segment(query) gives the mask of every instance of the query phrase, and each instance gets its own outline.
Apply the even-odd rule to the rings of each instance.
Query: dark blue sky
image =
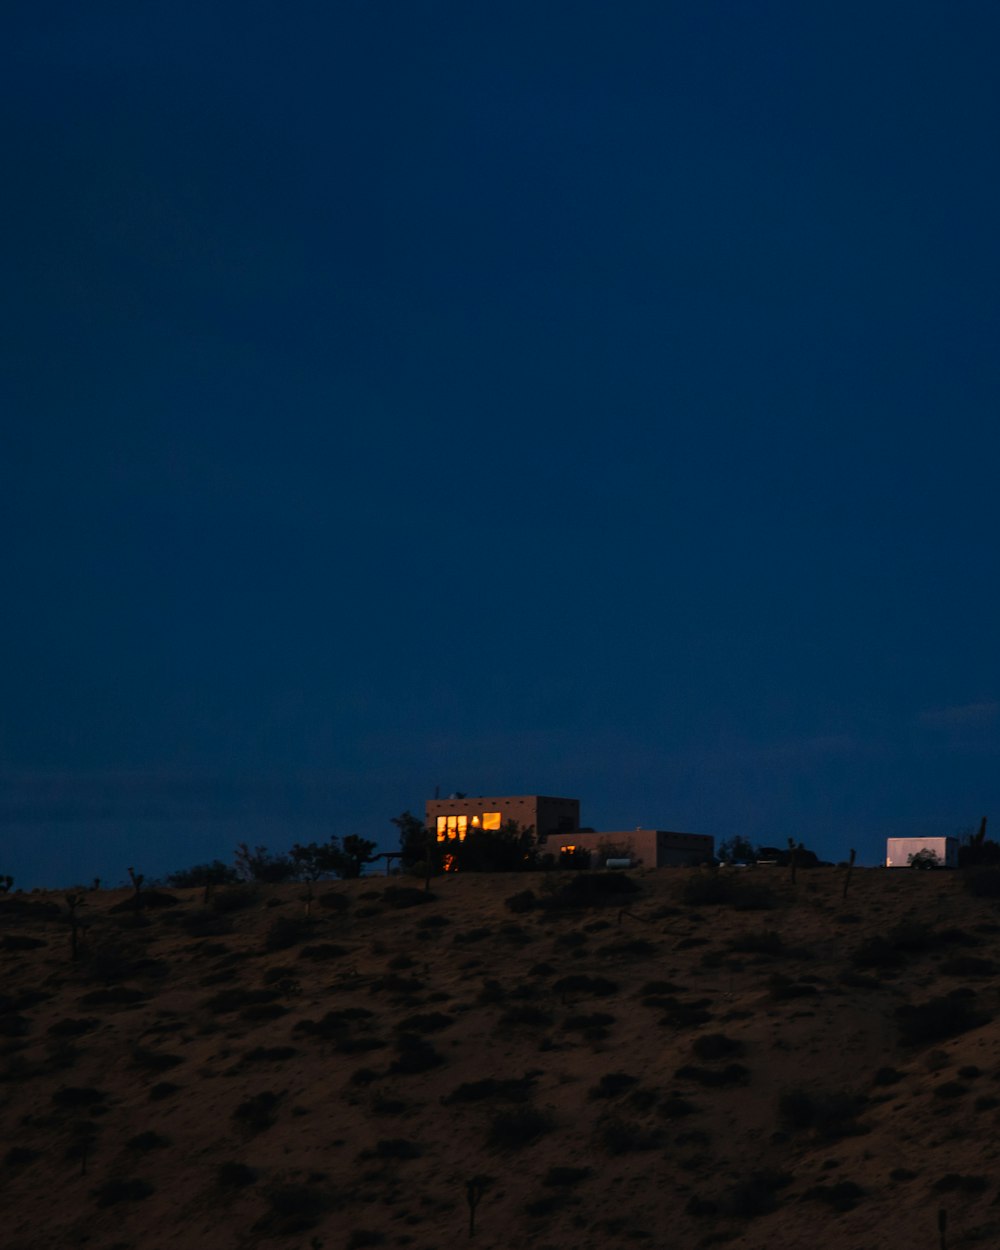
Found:
[[[152,875],[231,852],[241,838],[283,849],[298,839],[359,832],[395,846],[390,817],[440,791],[570,794],[596,828],[664,827],[775,842],[794,835],[828,857],[878,861],[887,835],[955,832],[1000,809],[1000,677],[997,552],[1000,11],[994,3],[481,3],[168,4],[22,5],[0,55],[4,137],[0,610],[0,867],[26,885],[123,878],[130,862]]]

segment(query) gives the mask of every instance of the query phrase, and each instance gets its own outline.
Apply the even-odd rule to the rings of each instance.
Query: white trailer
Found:
[[[938,866],[957,869],[960,840],[956,837],[925,837],[887,838],[886,867],[893,868],[904,868],[909,867],[913,858],[921,852],[930,852],[936,857]]]

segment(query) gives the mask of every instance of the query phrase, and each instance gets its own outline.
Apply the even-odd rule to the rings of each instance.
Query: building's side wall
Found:
[[[702,864],[713,860],[715,851],[715,842],[713,836],[663,831],[658,831],[657,836],[657,866],[680,866]]]
[[[910,858],[923,850],[930,850],[937,856],[942,865],[949,867],[958,867],[959,838],[951,837],[914,837],[910,838],[887,838],[886,867],[909,867]]]

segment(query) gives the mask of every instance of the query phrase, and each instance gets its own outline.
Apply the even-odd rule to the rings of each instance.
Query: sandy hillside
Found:
[[[758,870],[735,876],[736,900],[705,899],[707,874],[682,869],[630,874],[634,894],[574,897],[572,875],[462,876],[434,881],[429,899],[407,878],[320,883],[307,917],[303,885],[222,891],[206,905],[201,891],[171,891],[176,904],[132,911],[128,891],[87,893],[75,963],[63,893],[0,898],[0,1194],[4,1250],[300,1247],[305,1250],[451,1246],[469,1241],[469,1193],[476,1199],[474,1244],[486,1248],[647,1246],[683,1250],[724,1244],[739,1250],[939,1248],[939,1212],[945,1212],[946,1246],[1000,1246],[1000,1002],[1000,912],[997,901],[969,894],[960,874],[855,870],[845,901],[842,870]]]

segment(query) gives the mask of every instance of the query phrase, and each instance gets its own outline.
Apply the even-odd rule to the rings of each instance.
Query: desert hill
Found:
[[[621,874],[609,888],[597,874],[454,875],[422,885],[402,876],[306,886],[229,887],[207,900],[199,889],[149,895],[137,911],[129,891],[87,892],[75,961],[64,893],[0,897],[0,1196],[5,1250],[163,1250],[167,1247],[350,1250],[378,1246],[427,1250],[468,1242],[472,1198],[477,1247],[731,1247],[735,1250],[999,1246],[1000,916],[997,900],[970,893],[964,873],[855,870],[845,899],[842,869],[806,870],[760,869],[730,876],[676,869]]]

